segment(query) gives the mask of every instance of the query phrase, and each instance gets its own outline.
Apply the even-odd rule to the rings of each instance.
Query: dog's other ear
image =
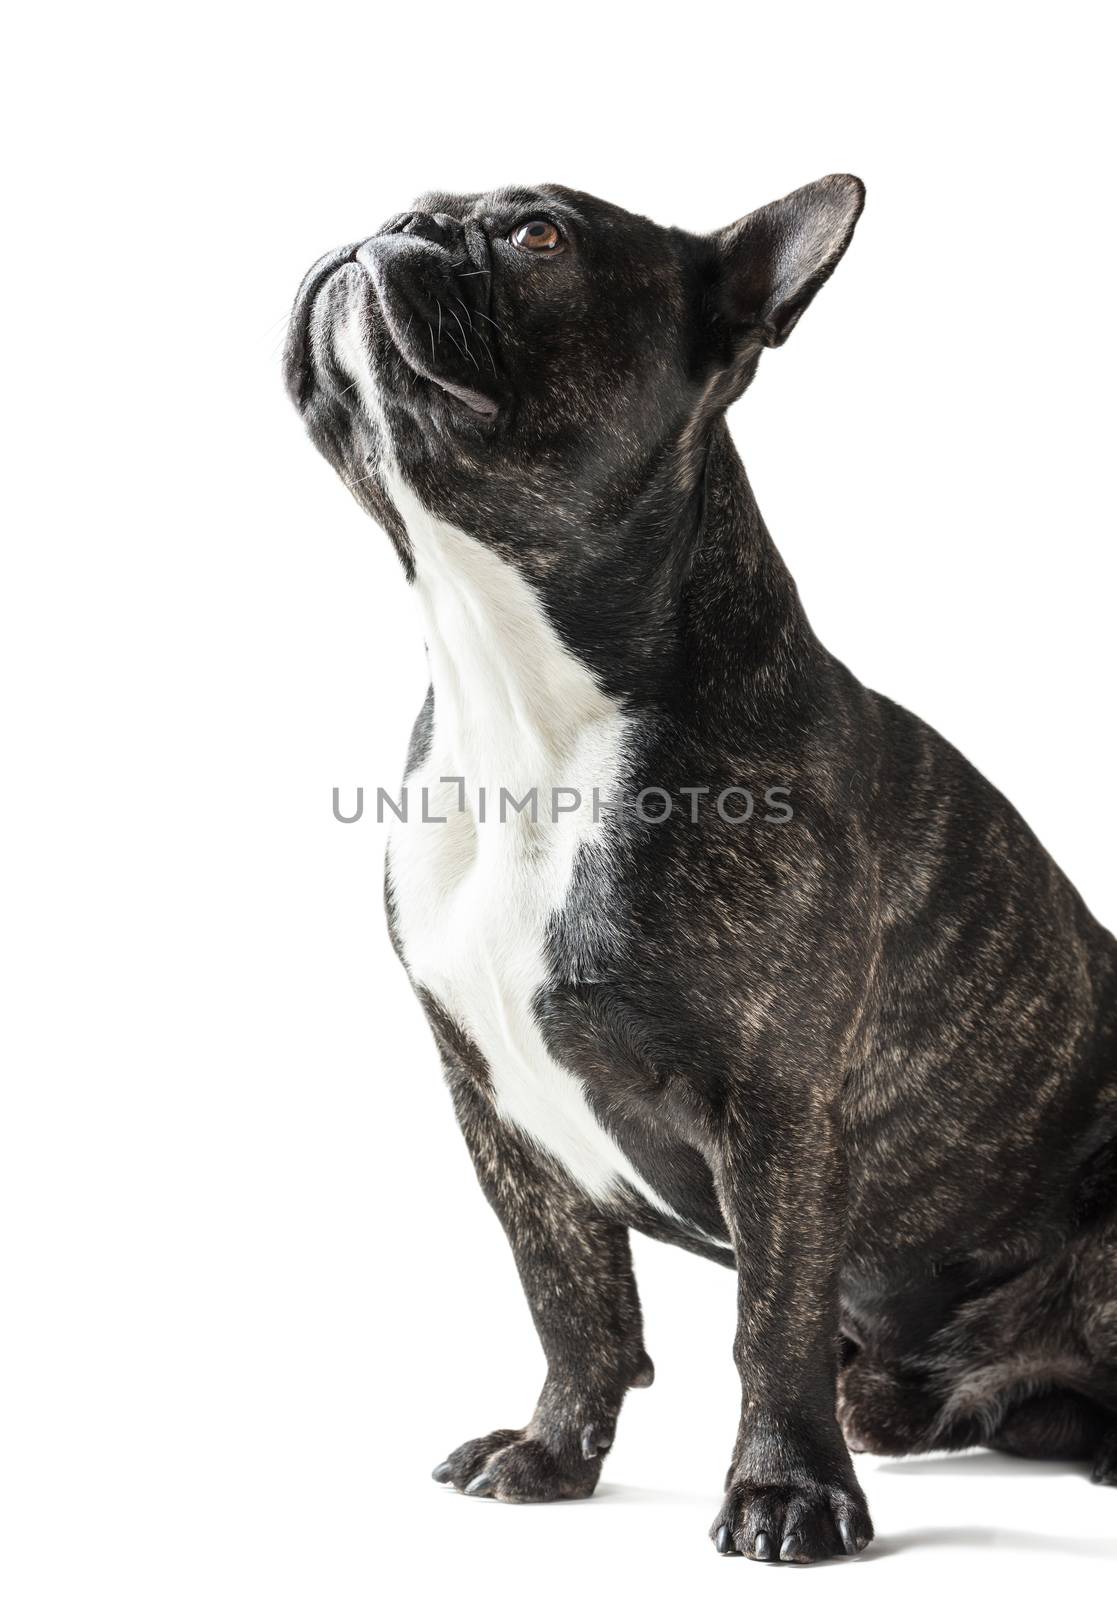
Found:
[[[831,274],[847,248],[864,204],[865,190],[861,180],[845,173],[822,178],[740,219],[714,236],[720,258],[719,315],[739,344],[775,347],[783,344],[816,293]]]

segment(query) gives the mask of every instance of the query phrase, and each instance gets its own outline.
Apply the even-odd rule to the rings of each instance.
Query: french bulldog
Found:
[[[628,1241],[631,1228],[725,1264],[737,1273],[741,1413],[713,1541],[719,1553],[798,1563],[863,1551],[874,1533],[849,1450],[902,1453],[973,1446],[1090,1462],[1096,1482],[1117,1484],[1117,947],[1011,805],[943,737],[862,684],[819,643],[759,512],[724,418],[768,349],[782,346],[847,249],[864,201],[859,179],[835,174],[705,236],[665,227],[563,186],[427,195],[370,236],[320,259],[298,290],[284,362],[289,392],[319,450],[392,540],[423,617],[432,684],[416,723],[387,848],[386,896],[390,933],[428,1018],[479,1181],[505,1228],[546,1357],[547,1376],[529,1423],[483,1434],[454,1449],[433,1476],[468,1495],[517,1502],[587,1497],[597,1484],[626,1391],[652,1383]]]

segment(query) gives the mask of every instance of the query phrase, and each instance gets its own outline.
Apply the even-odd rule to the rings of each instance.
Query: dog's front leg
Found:
[[[593,1494],[627,1388],[650,1385],[654,1371],[643,1346],[641,1315],[626,1228],[604,1218],[575,1190],[566,1184],[494,1110],[484,1093],[459,1076],[451,1078],[458,1115],[483,1189],[505,1228],[547,1361],[547,1376],[530,1422],[525,1428],[499,1430],[464,1443],[433,1471],[436,1479],[475,1495],[520,1502],[578,1498]]]
[[[739,1552],[754,1558],[803,1562],[860,1551],[872,1537],[872,1524],[835,1416],[838,1349],[838,1273],[845,1232],[845,1170],[836,1113],[807,1094],[788,1100],[771,1092],[745,1106],[731,1100],[719,1122],[712,1160],[720,1200],[738,1261],[738,1328],[734,1351],[742,1386],[741,1420],[724,1503],[710,1533],[721,1553]]]

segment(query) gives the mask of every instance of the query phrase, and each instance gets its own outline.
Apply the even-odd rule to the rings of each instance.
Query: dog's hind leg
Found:
[[[979,1444],[1026,1457],[1093,1461],[1095,1482],[1114,1482],[1117,1473],[1117,1234],[1112,1227],[1085,1235],[1009,1280],[966,1302],[935,1344],[930,1376],[942,1404],[928,1443],[931,1448],[956,1448],[959,1443]]]
[[[1100,1400],[1105,1426],[1092,1451],[1092,1480],[1100,1484],[1117,1486],[1117,1218],[1110,1214],[1087,1239],[1076,1248],[1073,1284],[1073,1302],[1076,1328],[1091,1361],[1090,1380],[1092,1393]]]
[[[1102,1485],[1117,1487],[1117,1423],[1111,1414],[1108,1420],[1108,1429],[1101,1439],[1094,1455],[1091,1476],[1093,1482]]]
[[[1108,1420],[1103,1409],[1084,1396],[1063,1389],[1024,1398],[1010,1405],[1000,1426],[986,1442],[990,1448],[1026,1458],[1061,1460],[1095,1460],[1107,1434]]]
[[[837,1417],[848,1447],[854,1452],[898,1456],[923,1452],[932,1447],[929,1441],[935,1436],[942,1400],[929,1383],[926,1374],[885,1362],[863,1349],[839,1373]],[[935,1448],[960,1448],[973,1441],[964,1436],[951,1444],[937,1443]]]

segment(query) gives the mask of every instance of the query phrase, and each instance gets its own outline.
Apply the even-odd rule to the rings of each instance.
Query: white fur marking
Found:
[[[411,804],[406,825],[393,820],[388,867],[405,958],[415,980],[427,988],[474,1041],[488,1063],[499,1112],[559,1161],[588,1195],[607,1201],[622,1179],[667,1215],[676,1216],[640,1175],[594,1114],[579,1079],[551,1056],[534,1017],[532,1001],[546,979],[545,944],[548,921],[564,906],[578,850],[593,847],[601,826],[592,821],[592,790],[607,798],[617,779],[627,718],[559,639],[533,590],[514,568],[476,540],[429,514],[395,470],[384,468],[386,488],[407,525],[416,560],[416,589],[424,620],[436,701],[430,758],[410,777]],[[500,787],[519,798],[534,787],[540,798],[538,822],[510,810],[499,820]],[[550,796],[554,787],[574,787],[583,795],[580,810],[550,821]],[[449,817],[444,825],[419,821],[418,792],[424,784],[431,790],[430,814]],[[458,810],[459,786],[438,784],[442,776],[465,778],[467,809]],[[486,821],[478,821],[475,801],[479,786],[487,790]]]

